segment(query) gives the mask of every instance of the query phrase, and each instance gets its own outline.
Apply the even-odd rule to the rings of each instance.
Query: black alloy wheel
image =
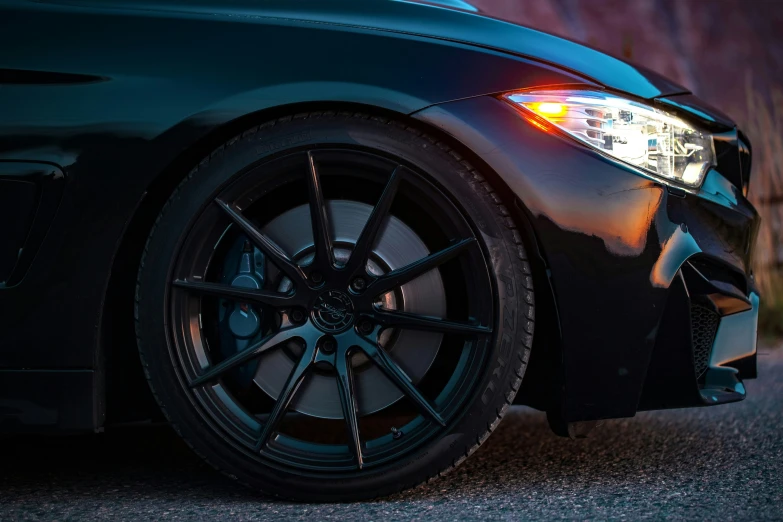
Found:
[[[271,494],[304,500],[341,500],[367,498],[406,488],[448,469],[474,449],[496,425],[519,386],[532,338],[532,292],[521,240],[488,185],[444,148],[434,148],[426,138],[387,122],[350,115],[318,115],[275,122],[230,142],[188,176],[168,202],[151,234],[139,274],[137,298],[137,329],[140,349],[154,393],[177,431],[208,461],[231,476]],[[277,136],[308,136],[296,146]]]

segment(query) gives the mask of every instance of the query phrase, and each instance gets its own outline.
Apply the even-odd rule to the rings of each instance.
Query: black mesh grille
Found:
[[[712,310],[694,303],[691,307],[691,322],[694,363],[697,377],[700,377],[706,370],[708,365],[713,344],[720,320],[720,316]]]

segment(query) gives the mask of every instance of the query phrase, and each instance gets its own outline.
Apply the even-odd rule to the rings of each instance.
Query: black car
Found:
[[[512,403],[544,410],[554,431],[562,436],[582,437],[597,420],[632,416],[642,410],[722,404],[745,398],[742,381],[756,375],[756,325],[759,298],[750,266],[759,218],[747,199],[752,147],[730,119],[664,77],[575,43],[444,3],[395,0],[0,0],[0,402],[0,431],[25,433],[99,431],[108,425],[164,416],[199,455],[234,479],[270,494],[302,500],[349,500],[385,495],[436,477],[462,462],[489,436]]]

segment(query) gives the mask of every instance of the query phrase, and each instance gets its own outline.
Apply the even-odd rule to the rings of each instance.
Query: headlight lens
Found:
[[[716,164],[712,135],[696,129],[675,116],[650,106],[607,93],[590,91],[549,90],[506,94],[506,99],[529,110],[550,122],[580,141],[613,157],[640,168],[659,177],[695,187],[700,185],[709,167]]]

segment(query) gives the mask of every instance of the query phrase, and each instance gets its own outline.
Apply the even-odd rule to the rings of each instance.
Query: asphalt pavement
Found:
[[[596,519],[783,520],[783,348],[761,348],[758,380],[747,382],[748,397],[743,403],[706,408],[642,413],[634,418],[607,422],[597,428],[587,440],[564,440],[551,434],[543,414],[524,408],[513,408],[483,447],[455,471],[437,482],[388,499],[356,504],[298,504],[273,500],[239,487],[201,463],[166,426],[108,429],[104,434],[58,438],[29,437],[0,440],[0,520],[330,520],[367,522],[401,520],[507,520]]]

